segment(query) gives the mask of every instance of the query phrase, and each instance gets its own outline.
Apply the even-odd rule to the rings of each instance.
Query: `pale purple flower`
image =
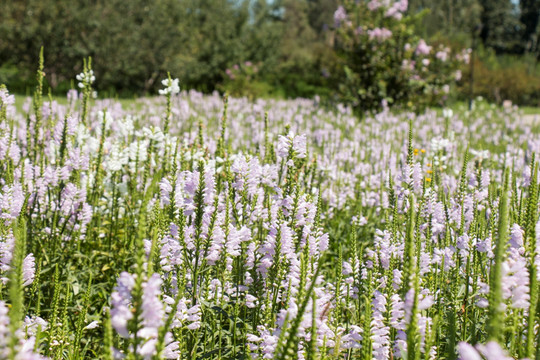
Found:
[[[184,298],[179,302],[173,322],[172,327],[175,328],[184,326],[189,329],[192,330],[198,329],[201,325],[200,319],[202,314],[201,310],[200,305],[196,305],[190,306],[192,301]],[[166,303],[168,301],[171,305],[174,301],[171,297],[169,300],[165,299]]]
[[[169,331],[165,336],[165,344],[166,344],[165,348],[161,351],[161,356],[166,359],[178,359],[179,357],[179,342],[174,340],[172,335]]]
[[[160,188],[161,202],[163,206],[166,206],[170,204],[170,194],[173,190],[173,188],[171,184],[167,178],[163,178],[160,182],[159,184]]]
[[[362,328],[356,325],[351,325],[350,328],[349,333],[348,333],[341,338],[342,344],[342,348],[347,349],[357,349],[361,348],[361,345],[363,338],[361,334],[362,332]]]
[[[486,308],[489,306],[489,302],[487,299],[489,291],[489,286],[488,284],[481,281],[479,281],[478,285],[479,289],[478,290],[479,296],[477,296],[477,300],[476,305],[481,308]]]
[[[85,198],[85,191],[79,191],[76,185],[72,183],[68,183],[65,187],[62,192],[62,197],[61,210],[64,216],[68,216],[72,214],[78,205],[80,200]]]
[[[400,0],[396,2],[395,5],[400,12],[404,12],[407,11],[408,7],[408,0]]]
[[[306,143],[307,139],[305,134],[301,134],[303,135],[294,136],[292,142],[292,146],[294,153],[297,158],[305,158],[306,156]]]
[[[33,282],[35,274],[35,261],[34,257],[32,253],[28,254],[23,261],[22,270],[23,282],[23,286],[27,286],[31,284]]]
[[[431,307],[434,303],[434,297],[427,292],[427,290],[425,290],[420,292],[418,302],[418,309],[421,310],[425,310]]]
[[[325,233],[321,235],[318,240],[319,242],[319,250],[321,253],[324,252],[328,249],[329,243],[329,237],[328,233]]]
[[[443,271],[448,271],[456,266],[455,258],[454,256],[456,249],[452,247],[447,247],[443,249],[438,248],[434,249],[433,263],[442,266],[444,261]]]
[[[460,360],[482,360],[482,358],[478,353],[476,349],[471,345],[465,342],[460,342],[458,345],[458,353],[460,357]]]
[[[281,252],[284,256],[290,260],[297,257],[294,250],[293,232],[287,224],[282,223],[280,227],[280,233],[281,248]]]
[[[243,242],[249,241],[251,237],[251,230],[244,226],[239,229],[237,229],[230,225],[229,231],[229,235],[226,241],[225,246],[229,255],[235,257],[240,255],[240,244]]]
[[[206,258],[209,264],[213,265],[220,259],[222,250],[225,242],[225,233],[221,227],[217,227],[212,234],[212,241]]]
[[[505,299],[511,299],[513,308],[524,309],[528,308],[530,299],[529,292],[529,273],[526,258],[519,253],[517,249],[511,248],[509,251],[509,255],[503,264],[503,294]]]
[[[387,303],[385,294],[375,290],[373,302],[373,312],[371,324],[371,334],[373,350],[373,358],[378,360],[387,359],[390,353],[390,328],[385,324],[386,310],[386,303]]]
[[[339,27],[343,21],[347,20],[347,14],[345,9],[343,6],[339,6],[337,10],[334,13],[334,23],[335,27]]]
[[[66,96],[68,101],[69,103],[76,101],[79,97],[78,91],[75,89],[69,89]]]
[[[421,190],[422,186],[423,174],[421,165],[419,163],[415,163],[413,166],[412,171],[412,182],[414,191],[417,192]]]
[[[394,290],[398,290],[402,283],[402,274],[400,270],[398,269],[394,269],[393,272],[393,279],[392,283]],[[392,302],[394,299],[394,297],[392,297]]]
[[[372,11],[374,11],[379,8],[383,6],[384,6],[381,0],[371,0],[367,5],[369,10]]]
[[[368,30],[368,35],[371,41],[372,40],[376,40],[380,42],[382,42],[388,39],[392,36],[392,32],[388,29],[384,28],[374,28],[376,29]]]
[[[38,333],[37,332],[39,328],[41,332],[42,331],[46,330],[48,326],[48,322],[38,316],[25,316],[24,323],[24,329],[28,337],[29,336],[34,336]]]
[[[24,331],[24,328],[16,330],[13,334],[9,327],[10,321],[8,307],[4,301],[0,301],[0,358],[5,359],[12,358],[19,360],[45,360],[49,359],[34,352],[35,344],[35,338],[33,334],[33,330],[26,328],[30,331]],[[13,353],[9,343],[13,335],[16,339],[15,352]]]
[[[524,232],[518,224],[514,223],[512,226],[510,236],[510,240],[509,242],[512,248],[520,249],[523,245],[523,240]]]
[[[79,218],[83,226],[88,224],[91,220],[93,215],[93,211],[92,207],[88,204],[87,203],[83,203],[82,207],[79,214]]]
[[[164,309],[159,297],[161,292],[160,292],[162,281],[158,274],[154,274],[143,284],[142,307],[141,305],[142,312],[141,314],[143,327],[139,331],[139,336],[144,338],[157,337],[159,328],[164,322]]]
[[[7,272],[10,268],[10,264],[12,259],[14,246],[15,244],[15,239],[11,230],[6,235],[0,238],[0,271]],[[6,279],[2,279],[4,283],[7,281],[7,277]]]
[[[207,166],[205,169],[204,176],[204,192],[203,196],[204,204],[208,206],[213,204],[215,195],[215,177],[213,171],[213,169],[211,169]]]
[[[415,53],[418,55],[428,55],[431,51],[431,46],[428,46],[425,41],[426,40],[421,39],[418,44]]]
[[[254,308],[256,307],[258,303],[258,299],[254,296],[249,294],[246,294],[246,306],[249,308]]]
[[[24,200],[24,195],[22,187],[20,183],[15,183],[11,186],[5,185],[0,193],[0,218],[5,219],[12,220],[16,219],[19,215],[21,211]]]
[[[128,326],[128,322],[134,317],[130,309],[131,292],[135,284],[135,280],[134,276],[126,272],[122,272],[119,277],[114,291],[111,296],[111,325],[122,337],[127,338],[129,337]]]
[[[385,14],[386,17],[393,17],[397,19],[397,20],[401,20],[402,16],[397,7],[395,5],[389,8],[388,8]]]
[[[353,273],[353,269],[350,263],[346,261],[344,261],[342,265],[342,274],[345,275],[345,276]]]
[[[486,360],[512,360],[513,358],[507,355],[507,354],[497,342],[491,341],[484,345],[480,344],[476,345],[478,352],[484,356]]]
[[[404,305],[405,321],[407,324],[410,323],[411,319],[412,311],[414,300],[415,292],[414,288],[410,288],[405,295],[404,301]]]
[[[9,359],[9,350],[8,346],[10,338],[10,326],[9,328],[10,321],[8,309],[4,301],[0,301],[0,357],[5,359]]]
[[[153,355],[155,355],[156,350],[157,338],[153,337],[145,341],[140,345],[139,345],[137,350],[137,354],[143,357],[143,359],[148,360],[152,359]]]
[[[405,317],[405,305],[401,298],[398,294],[394,294],[391,298],[391,313],[390,324],[394,329],[399,330],[405,330],[406,326],[404,319]]]
[[[7,89],[3,88],[0,88],[0,109],[14,104],[15,103],[15,99],[14,95],[10,95]]]
[[[287,158],[289,151],[291,143],[290,139],[285,136],[281,135],[278,137],[278,141],[276,150],[276,154],[281,158]]]
[[[487,253],[488,257],[491,258],[493,257],[492,246],[491,238],[485,238],[487,239],[481,241],[477,241],[476,246],[477,251],[483,253]]]

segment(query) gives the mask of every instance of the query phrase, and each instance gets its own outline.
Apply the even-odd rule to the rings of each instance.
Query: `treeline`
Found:
[[[320,62],[327,50],[325,37],[337,5],[337,0],[286,0],[269,3],[262,0],[19,0],[0,1],[0,83],[6,83],[15,91],[25,91],[34,74],[40,47],[44,47],[46,79],[54,90],[62,92],[70,88],[72,79],[82,68],[82,59],[91,56],[97,79],[96,86],[98,90],[106,92],[118,91],[122,94],[152,93],[159,86],[159,82],[168,72],[181,79],[182,88],[193,88],[207,92],[212,91],[223,82],[227,69],[247,61],[260,65],[259,74],[264,74],[264,80],[274,87],[285,89],[286,96],[295,96],[305,92],[298,80],[310,85],[322,84]]]
[[[26,92],[31,88],[40,47],[44,47],[46,80],[55,93],[63,93],[73,86],[74,75],[81,71],[83,58],[92,57],[97,80],[95,85],[101,96],[154,94],[160,81],[168,73],[181,79],[181,86],[208,92],[215,90],[286,97],[321,95],[330,95],[343,81],[344,74],[341,60],[335,49],[334,13],[339,6],[352,0],[103,0],[12,0],[0,2],[0,83],[6,83],[12,91]],[[492,58],[510,56],[517,61],[504,60],[504,64],[518,64],[519,77],[528,81],[540,79],[538,69],[540,0],[522,0],[517,4],[510,0],[409,0],[407,14],[424,14],[414,26],[418,36],[455,47],[471,47],[475,37],[483,56],[476,60],[484,75],[490,71],[501,75],[501,62]],[[493,85],[479,82],[474,91],[498,101],[506,93],[490,96]],[[527,103],[534,102],[536,89],[524,85]],[[392,0],[370,0],[365,3],[391,5]],[[519,61],[526,58],[526,67]],[[516,90],[506,90],[510,95]]]
[[[422,31],[431,36],[435,34],[442,34],[455,40],[460,39],[469,41],[474,33],[485,47],[492,49],[498,54],[514,54],[519,55],[530,54],[539,55],[539,46],[538,42],[540,13],[540,0],[448,0],[409,0],[410,11],[419,11],[429,8],[429,14],[424,18]]]

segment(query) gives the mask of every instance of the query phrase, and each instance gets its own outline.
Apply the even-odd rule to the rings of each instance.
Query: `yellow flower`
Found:
[[[426,182],[431,182],[431,178],[430,177],[426,177]]]

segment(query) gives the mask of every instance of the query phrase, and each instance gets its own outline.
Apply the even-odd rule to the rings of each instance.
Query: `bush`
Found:
[[[401,0],[388,7],[377,1],[373,0],[367,3],[347,1],[335,12],[335,42],[334,47],[341,60],[343,71],[338,73],[340,100],[350,105],[358,112],[377,110],[385,103],[396,105],[417,111],[422,110],[427,105],[439,103],[445,100],[454,80],[459,60],[466,60],[467,56],[453,56],[451,49],[442,45],[437,48],[433,48],[415,34],[415,25],[423,14],[406,15],[407,1]]]

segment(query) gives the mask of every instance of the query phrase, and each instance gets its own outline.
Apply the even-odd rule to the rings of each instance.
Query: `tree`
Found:
[[[520,20],[523,25],[523,32],[522,36],[523,46],[523,52],[530,52],[534,53],[538,51],[539,33],[538,27],[540,20],[540,0],[520,0],[520,9],[521,11]]]
[[[187,87],[194,88],[204,91],[213,91],[216,85],[222,81],[225,70],[228,66],[246,59],[248,44],[243,36],[249,32],[249,3],[245,1],[213,0],[183,0],[182,4],[181,17],[182,21],[179,25],[182,35],[175,43],[177,50],[175,58],[175,67],[180,70],[179,76]]]
[[[422,11],[426,12],[422,20],[422,27],[421,32],[424,37],[430,38],[440,33],[451,40],[456,39],[460,40],[464,35],[467,39],[472,31],[480,22],[479,16],[482,9],[478,0],[410,0],[408,13],[415,14]]]
[[[121,92],[140,93],[154,92],[167,71],[182,79],[183,86],[211,92],[221,80],[227,66],[257,55],[257,50],[264,49],[261,56],[276,53],[277,41],[265,42],[267,33],[252,35],[256,29],[250,21],[250,0],[93,0],[13,0],[0,2],[0,80],[4,81],[14,68],[17,76],[11,76],[9,85],[13,90],[24,91],[24,86],[33,81],[33,72],[25,69],[35,69],[40,47],[44,47],[46,78],[50,85],[59,92],[66,91],[75,75],[81,71],[82,59],[92,55],[96,79],[96,88],[101,91],[114,89]]]
[[[324,29],[317,30],[312,26],[312,21],[326,21],[327,15],[315,20],[313,16],[315,10],[324,8],[323,1],[301,0],[282,0],[273,2],[275,16],[274,21],[278,26],[280,35],[277,61],[265,79],[279,89],[282,95],[289,97],[305,97],[328,92],[327,83],[328,79],[322,76],[322,71],[326,64],[330,63],[333,55],[332,50],[327,44]]]
[[[178,2],[174,0],[138,0],[128,1],[114,0],[100,1],[66,0],[14,0],[0,3],[0,36],[3,40],[0,44],[0,63],[14,63],[19,69],[35,69],[40,48],[44,46],[45,68],[46,78],[50,85],[60,91],[66,91],[70,86],[70,82],[82,68],[82,58],[93,56],[93,65],[97,78],[96,87],[101,90],[108,89],[148,91],[156,85],[156,80],[166,74],[166,70],[171,70],[171,58],[178,48],[175,42],[179,35],[177,24],[180,19]],[[18,78],[23,79],[21,87],[32,79],[31,72],[20,70]]]
[[[515,51],[516,47],[519,47],[519,38],[517,35],[519,31],[519,21],[515,10],[510,0],[479,0],[482,7],[480,18],[482,26],[480,33],[480,38],[485,46],[493,48],[498,53]]]
[[[308,0],[308,14],[309,24],[319,37],[324,37],[325,33],[327,33],[333,24],[333,15],[338,7],[338,0]]]

